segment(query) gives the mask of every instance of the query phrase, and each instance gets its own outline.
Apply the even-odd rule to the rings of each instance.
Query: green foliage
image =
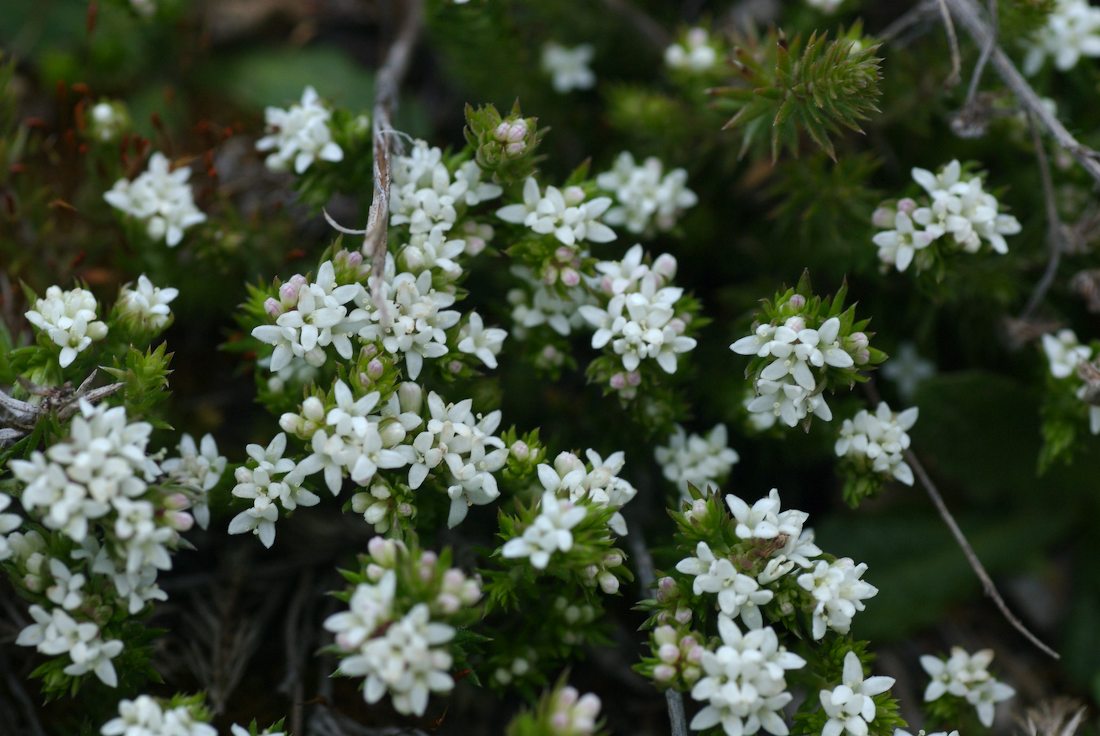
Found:
[[[165,402],[169,397],[168,386],[169,365],[173,355],[167,352],[167,343],[162,343],[156,347],[143,351],[131,346],[122,357],[115,360],[113,365],[105,368],[106,372],[124,384],[121,394],[129,417],[133,419],[150,417],[156,408]],[[154,426],[167,426],[161,421],[153,419]]]
[[[770,147],[773,160],[785,149],[797,156],[801,147],[801,136],[807,135],[832,158],[837,158],[832,139],[845,130],[861,132],[860,124],[877,111],[881,59],[875,56],[879,46],[869,39],[863,39],[859,25],[831,40],[827,34],[812,33],[806,40],[799,34],[789,40],[781,30],[772,30],[763,38],[745,38],[734,50],[734,64],[739,77],[732,85],[716,89],[720,109],[733,111],[734,115],[726,124],[726,128],[743,127],[743,153],[770,129]]]
[[[475,161],[484,171],[492,173],[495,180],[504,184],[520,182],[533,174],[539,161],[545,157],[536,154],[536,149],[548,130],[537,126],[537,118],[523,116],[517,99],[508,115],[502,117],[494,105],[489,104],[475,108],[467,103],[465,110],[466,126],[463,131],[467,142],[475,151]]]
[[[1057,6],[1057,0],[998,0],[997,5],[998,10],[999,36],[1003,39],[1010,41],[1029,35],[1043,26]]]

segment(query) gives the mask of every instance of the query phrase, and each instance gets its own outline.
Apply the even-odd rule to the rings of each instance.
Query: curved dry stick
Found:
[[[422,0],[403,0],[405,14],[397,34],[376,77],[375,96],[372,125],[373,155],[373,192],[363,244],[361,248],[363,255],[371,259],[372,267],[368,283],[375,306],[379,310],[382,324],[388,323],[383,284],[389,216],[390,176],[390,135],[392,128],[391,116],[397,107],[399,87],[407,69],[411,51],[419,35],[422,17]]]
[[[964,554],[970,566],[981,582],[986,595],[990,597],[1006,620],[1036,647],[1055,660],[1060,659],[1060,655],[1031,632],[1008,607],[995,586],[991,578],[947,507],[937,488],[913,451],[908,449],[904,451],[906,460],[910,465]]]

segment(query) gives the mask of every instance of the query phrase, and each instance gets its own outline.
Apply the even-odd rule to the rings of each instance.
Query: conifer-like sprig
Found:
[[[862,133],[860,124],[877,111],[881,59],[874,55],[880,46],[862,37],[859,25],[833,39],[814,31],[807,40],[798,35],[789,40],[780,28],[772,30],[762,39],[751,39],[735,47],[733,63],[740,78],[734,85],[711,90],[720,99],[718,107],[736,112],[723,128],[743,127],[742,155],[764,133],[767,123],[771,121],[771,155],[775,161],[783,148],[798,156],[802,134],[807,135],[832,158],[836,157],[832,139],[846,129]]]

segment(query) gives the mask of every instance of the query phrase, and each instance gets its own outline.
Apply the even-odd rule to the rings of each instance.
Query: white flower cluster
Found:
[[[0,493],[0,562],[10,558],[13,552],[9,541],[7,535],[20,527],[22,523],[22,519],[17,514],[3,513],[11,505],[11,497],[1,492]]]
[[[502,189],[498,185],[481,181],[482,171],[475,161],[466,161],[452,174],[444,162],[442,149],[431,147],[423,140],[417,140],[409,154],[395,157],[391,166],[391,225],[407,225],[415,243],[422,243],[430,234],[448,232],[459,218],[459,209],[464,206],[474,206],[500,196]]]
[[[1076,388],[1076,396],[1084,401],[1088,395],[1088,387],[1078,370],[1087,364],[1092,355],[1092,350],[1089,346],[1080,344],[1076,335],[1072,330],[1063,329],[1055,334],[1047,334],[1042,336],[1042,346],[1049,362],[1051,373],[1055,378],[1064,379],[1072,377],[1081,384]],[[1091,434],[1100,434],[1100,405],[1089,403],[1088,408],[1090,430]]]
[[[813,614],[813,639],[822,639],[828,627],[841,634],[847,634],[856,613],[865,609],[863,601],[875,596],[879,589],[861,579],[867,568],[865,563],[856,564],[849,558],[840,558],[833,562],[817,561],[812,569],[798,576],[797,581],[799,586],[811,593],[815,603]]]
[[[1054,11],[1048,16],[1046,25],[1037,31],[1027,43],[1027,53],[1024,63],[1024,72],[1029,75],[1037,73],[1048,57],[1053,57],[1055,66],[1059,71],[1066,71],[1076,66],[1081,57],[1100,57],[1100,9],[1090,4],[1089,0],[1057,0]]]
[[[612,204],[612,198],[604,196],[589,200],[581,186],[570,186],[563,189],[548,185],[543,193],[534,177],[529,177],[525,182],[523,193],[524,203],[509,204],[497,210],[496,216],[508,223],[524,225],[539,235],[553,234],[557,240],[569,247],[583,241],[598,243],[610,242],[616,238],[615,232],[600,220]]]
[[[562,452],[556,457],[552,466],[548,464],[540,464],[537,469],[538,477],[545,491],[574,502],[587,501],[593,505],[615,509],[616,513],[610,519],[609,526],[617,535],[626,536],[627,530],[625,520],[618,511],[635,497],[637,490],[627,481],[618,477],[625,464],[625,455],[621,451],[610,454],[605,461],[595,450],[589,449],[585,453],[588,460],[587,466],[572,452]]]
[[[696,27],[688,30],[683,43],[673,43],[665,49],[664,58],[666,65],[670,68],[678,70],[685,70],[697,73],[709,70],[715,65],[718,59],[718,51],[711,45],[708,33],[704,28]]]
[[[338,671],[345,675],[364,678],[363,691],[366,702],[374,704],[389,692],[395,709],[402,714],[424,715],[430,692],[447,693],[454,687],[454,681],[449,673],[453,658],[445,646],[455,635],[453,626],[432,619],[433,615],[457,612],[462,606],[473,606],[482,595],[477,583],[455,568],[446,570],[442,576],[442,590],[433,601],[415,603],[407,612],[401,613],[396,606],[397,573],[392,568],[399,549],[405,553],[402,543],[375,537],[368,546],[374,561],[366,568],[370,581],[356,585],[349,601],[349,610],[333,614],[324,623],[325,628],[334,633],[336,646],[343,653]],[[424,551],[417,562],[421,580],[428,581],[435,577],[438,559],[434,553]]]
[[[256,142],[256,149],[261,152],[270,151],[265,160],[267,167],[274,171],[286,171],[293,165],[295,174],[302,174],[317,160],[336,162],[343,161],[344,153],[340,146],[333,141],[329,123],[332,114],[321,102],[313,86],[307,86],[304,90],[300,102],[287,109],[270,107],[265,108],[266,135]]]
[[[655,459],[661,466],[664,477],[676,485],[684,499],[688,498],[687,492],[689,484],[703,490],[723,479],[739,459],[737,452],[728,446],[728,433],[724,424],[718,424],[705,436],[693,433],[689,435],[681,425],[677,425],[673,434],[669,437],[667,446],[658,446],[655,451]]]
[[[821,690],[819,694],[821,704],[828,718],[820,736],[840,736],[846,733],[852,736],[866,736],[869,730],[868,726],[875,718],[878,708],[872,697],[884,693],[895,683],[894,677],[876,676],[865,678],[861,661],[854,651],[849,651],[845,656],[843,666],[841,683],[831,690]]]
[[[690,722],[692,730],[703,730],[720,725],[728,736],[750,736],[762,729],[776,736],[786,736],[789,730],[780,712],[794,697],[786,690],[785,671],[803,668],[806,663],[804,659],[780,646],[775,631],[770,627],[758,628],[742,633],[730,617],[720,614],[718,618],[718,628],[722,644],[714,651],[704,651],[700,663],[704,675],[691,690],[691,698],[706,704]]]
[[[694,576],[693,591],[697,596],[705,593],[716,594],[719,611],[732,619],[739,616],[750,629],[758,629],[764,624],[759,607],[768,603],[775,597],[773,591],[761,587],[754,577],[740,573],[729,558],[716,558],[707,542],[699,542],[696,549],[696,556],[683,559],[676,566],[677,571]]]
[[[185,230],[206,220],[206,215],[195,206],[191,187],[188,182],[191,172],[190,168],[179,168],[171,171],[169,161],[161,152],[154,152],[149,160],[147,170],[131,181],[122,178],[116,182],[112,189],[104,194],[104,199],[112,206],[145,223],[148,236],[154,240],[164,239],[169,247],[174,247],[181,241]]]
[[[167,474],[171,481],[198,491],[190,510],[196,522],[203,529],[207,528],[209,521],[209,507],[207,501],[207,495],[218,483],[226,468],[227,458],[220,455],[214,438],[209,433],[203,436],[198,447],[190,434],[184,433],[178,445],[178,456],[165,459],[160,464],[162,471]]]
[[[292,459],[283,457],[287,442],[286,434],[280,433],[265,448],[252,443],[245,448],[251,462],[236,469],[235,476],[236,484],[232,490],[232,495],[252,501],[253,506],[237,514],[231,521],[228,528],[228,534],[253,532],[267,548],[273,544],[275,536],[275,522],[278,518],[278,503],[289,512],[300,506],[308,507],[317,504],[320,498],[302,486],[306,473],[298,471],[299,464]]]
[[[683,295],[683,289],[666,285],[675,276],[676,260],[666,254],[657,259],[652,268],[642,264],[642,247],[635,244],[621,261],[598,263],[596,269],[604,276],[599,282],[611,297],[605,308],[586,304],[578,308],[581,314],[595,330],[591,346],[597,350],[609,345],[621,358],[624,369],[629,372],[637,371],[643,359],[655,359],[662,370],[671,374],[677,370],[677,355],[691,351],[697,344],[695,339],[684,335],[687,325],[685,318],[676,314],[675,307]]]
[[[792,428],[811,413],[824,421],[832,419],[832,413],[824,398],[824,373],[830,368],[849,368],[856,364],[853,352],[866,363],[867,336],[862,333],[854,333],[845,340],[851,348],[844,347],[839,334],[840,320],[836,317],[827,318],[817,329],[809,328],[802,317],[795,315],[780,325],[762,324],[751,334],[736,341],[729,348],[737,354],[770,358],[771,362],[761,371],[754,383],[755,396],[746,406],[751,413],[770,413]]]
[[[205,439],[203,457],[186,457],[189,437],[180,444],[185,457],[164,461],[171,472],[147,456],[146,449],[152,426],[145,422],[128,423],[124,407],[93,406],[82,401],[79,415],[73,419],[69,438],[31,456],[29,460],[13,460],[10,466],[17,480],[24,484],[21,499],[24,510],[47,529],[59,532],[78,544],[71,557],[82,569],[110,580],[118,597],[130,614],[139,613],[149,601],[167,598],[155,583],[159,571],[171,568],[170,551],[178,545],[180,532],[189,529],[195,520],[186,510],[194,505],[196,515],[205,518],[205,494],[217,481],[225,465],[210,437]],[[33,592],[42,593],[57,607],[49,611],[35,604],[30,610],[35,623],[23,630],[17,642],[51,656],[68,654],[73,662],[64,671],[76,677],[92,671],[109,686],[117,683],[111,660],[123,650],[121,641],[102,639],[98,623],[78,620],[69,614],[84,615],[86,574],[72,570],[63,560],[47,556],[45,540],[36,532],[10,534],[4,541],[4,551],[20,572],[23,585]],[[184,490],[167,495],[149,485],[165,472]],[[6,518],[0,518],[0,529],[8,533],[14,528]]]
[[[879,248],[878,255],[883,264],[905,271],[919,252],[947,235],[957,248],[967,253],[978,253],[986,243],[998,254],[1008,253],[1004,236],[1019,233],[1022,228],[1014,216],[1000,213],[998,199],[984,190],[981,178],[975,175],[964,180],[960,162],[954,159],[936,173],[920,168],[912,168],[912,177],[928,194],[931,200],[922,206],[912,199],[901,199],[894,208],[880,208],[873,214],[874,225],[883,230],[874,236],[873,242]]]
[[[936,368],[933,362],[920,356],[912,342],[903,342],[881,369],[882,376],[894,383],[900,396],[907,401],[912,399],[919,384],[936,374]]]
[[[154,286],[143,273],[139,278],[136,288],[131,288],[128,284],[122,287],[119,297],[118,306],[121,315],[143,329],[158,332],[162,331],[170,324],[172,317],[169,305],[180,294],[177,288],[161,288]]]
[[[555,736],[591,736],[596,733],[597,720],[601,709],[601,701],[595,694],[587,693],[582,696],[574,687],[567,686],[552,694],[549,706],[549,733]]]
[[[513,330],[518,339],[524,339],[529,329],[546,324],[559,335],[568,336],[586,324],[578,308],[594,303],[594,299],[585,287],[579,285],[581,277],[577,271],[577,280],[568,286],[563,278],[561,286],[552,285],[536,279],[529,268],[515,265],[511,272],[522,280],[526,288],[510,290],[507,296],[513,306],[512,317],[514,324]]]
[[[844,0],[806,0],[806,3],[810,6],[826,14],[833,14],[840,6]]]
[[[907,431],[917,422],[918,410],[915,406],[898,413],[893,412],[886,403],[881,402],[873,415],[864,408],[852,419],[845,419],[834,447],[837,457],[846,457],[869,464],[871,471],[893,478],[906,485],[913,485],[914,479],[912,468],[905,462],[903,454],[911,443]]]
[[[975,707],[981,723],[988,728],[993,724],[995,704],[1011,698],[1015,693],[1012,687],[995,679],[987,670],[994,657],[992,649],[983,649],[971,655],[960,647],[953,647],[950,656],[945,659],[925,655],[920,658],[921,665],[931,678],[924,694],[924,700],[928,702],[936,700],[946,694],[962,698]]]
[[[559,499],[554,491],[545,491],[541,498],[538,517],[523,531],[521,536],[510,539],[502,546],[501,553],[505,558],[529,558],[532,566],[540,570],[545,569],[552,555],[556,552],[567,552],[572,549],[573,541],[571,530],[585,518],[587,510],[584,505],[579,506],[567,499]]]
[[[664,174],[662,161],[654,157],[649,157],[641,164],[636,164],[631,152],[621,152],[611,169],[598,175],[596,179],[597,184],[602,190],[612,193],[615,199],[615,206],[608,210],[604,218],[609,225],[616,226],[623,225],[631,233],[642,234],[651,230],[670,231],[685,210],[696,205],[699,199],[695,193],[686,187],[687,172],[680,167]]]
[[[166,707],[153,697],[146,695],[141,695],[133,700],[122,700],[118,706],[119,716],[106,723],[100,730],[101,736],[217,736],[217,729],[199,719],[191,707],[184,705],[173,707]],[[237,725],[233,725],[233,734],[249,733]],[[283,734],[269,734],[267,736],[283,736]]]
[[[97,103],[90,109],[88,119],[90,129],[92,134],[102,142],[108,142],[117,139],[129,123],[129,118],[125,111],[123,103],[103,100]]]
[[[27,320],[35,327],[46,334],[52,343],[60,347],[59,363],[62,368],[69,366],[80,352],[86,349],[93,341],[102,339],[107,335],[108,329],[105,323],[97,319],[97,303],[91,292],[81,288],[64,291],[57,285],[48,287],[45,298],[36,299],[35,308],[25,313]]]
[[[543,46],[541,58],[541,69],[552,78],[553,87],[557,93],[566,93],[576,89],[589,89],[595,85],[596,78],[589,65],[594,56],[594,48],[589,44],[582,44],[570,49],[554,42],[549,42]]]

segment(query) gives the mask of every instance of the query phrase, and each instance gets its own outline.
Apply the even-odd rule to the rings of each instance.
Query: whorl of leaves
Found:
[[[847,129],[861,133],[860,123],[877,111],[881,59],[874,55],[880,46],[863,39],[857,26],[831,41],[827,34],[812,33],[805,41],[800,35],[788,40],[782,29],[773,29],[762,39],[751,39],[735,47],[733,63],[740,77],[732,85],[711,90],[719,99],[718,107],[736,112],[723,128],[743,127],[743,154],[771,124],[770,144],[773,161],[783,148],[798,156],[802,135],[807,135],[832,158],[836,158],[832,139]]]

